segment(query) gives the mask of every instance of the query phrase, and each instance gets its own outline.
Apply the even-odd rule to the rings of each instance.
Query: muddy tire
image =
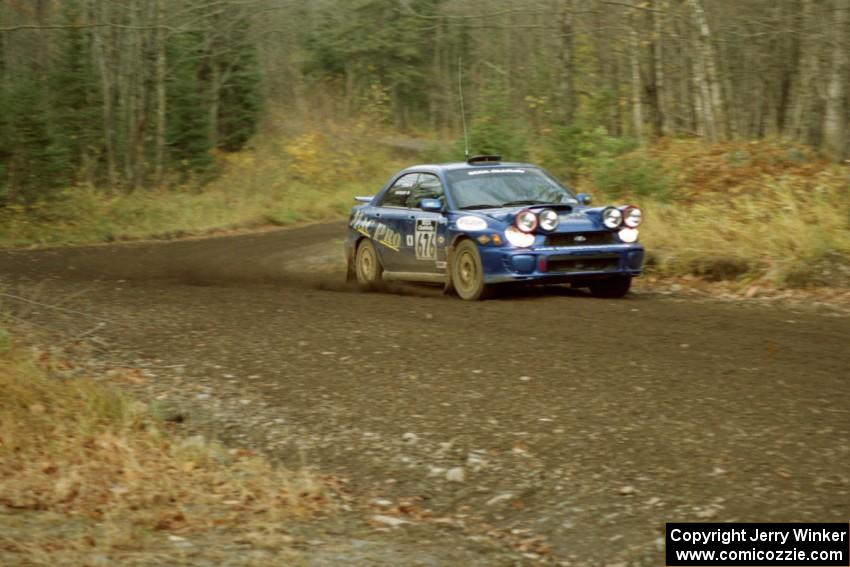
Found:
[[[492,293],[492,287],[485,284],[481,258],[476,244],[469,240],[464,240],[458,244],[452,254],[450,268],[451,284],[458,296],[463,300],[472,301],[488,298]]]
[[[591,293],[594,297],[607,298],[620,298],[626,295],[630,288],[632,278],[627,276],[620,276],[618,277],[613,277],[597,281],[590,284],[589,288]]]
[[[355,255],[354,266],[355,279],[358,285],[364,289],[374,289],[381,280],[383,269],[374,246],[371,241],[367,239],[362,239],[359,244]]]

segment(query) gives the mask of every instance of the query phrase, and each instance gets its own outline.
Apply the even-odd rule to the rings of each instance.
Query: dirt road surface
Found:
[[[232,443],[257,447],[288,466],[307,466],[347,477],[363,505],[321,535],[306,560],[310,564],[506,565],[543,560],[566,565],[659,565],[666,521],[848,521],[850,517],[850,321],[846,315],[807,309],[665,296],[640,287],[625,300],[600,300],[569,290],[533,290],[490,301],[467,304],[430,288],[396,287],[381,293],[361,293],[342,283],[342,223],[232,237],[0,253],[0,271],[11,292],[67,311],[6,300],[32,322],[101,341],[114,355],[145,366],[152,393],[186,409],[189,426]],[[411,513],[411,524],[382,533],[360,520],[402,503],[412,510],[431,510],[431,522]]]

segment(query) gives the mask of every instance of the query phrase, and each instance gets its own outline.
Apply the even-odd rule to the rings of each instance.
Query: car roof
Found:
[[[492,169],[525,167],[538,168],[540,167],[532,164],[517,162],[491,162],[471,164],[464,162],[452,162],[454,163],[431,164],[422,164],[408,167],[398,173],[401,174],[411,172],[419,172],[423,171],[436,173],[468,169]]]

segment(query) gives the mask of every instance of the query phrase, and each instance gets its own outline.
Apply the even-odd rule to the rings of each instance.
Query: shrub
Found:
[[[574,180],[587,176],[598,160],[615,158],[635,149],[636,144],[632,139],[611,137],[603,127],[587,128],[577,125],[552,127],[548,135],[542,139],[541,144],[533,153],[535,161],[541,164],[563,180]]]
[[[506,161],[521,161],[526,159],[528,154],[528,144],[524,124],[516,119],[517,114],[512,107],[510,101],[504,93],[505,91],[494,81],[487,87],[482,95],[482,101],[473,116],[469,130],[469,149],[471,155],[482,154],[493,154],[502,155]],[[462,148],[464,146],[462,137],[457,144]],[[462,151],[457,155],[463,155]]]
[[[668,201],[674,196],[675,182],[667,172],[659,161],[634,154],[617,157],[600,157],[589,161],[590,174],[594,185],[605,194],[614,198],[624,198],[632,196],[645,198],[650,197],[662,201]]]

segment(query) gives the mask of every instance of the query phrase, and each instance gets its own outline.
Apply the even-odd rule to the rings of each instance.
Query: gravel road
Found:
[[[849,521],[850,510],[850,317],[805,308],[664,296],[640,286],[625,300],[599,300],[567,289],[531,290],[490,301],[467,304],[431,288],[398,286],[381,293],[360,293],[342,283],[342,224],[334,223],[232,237],[0,253],[0,272],[13,293],[71,311],[26,306],[28,319],[100,340],[117,357],[145,366],[149,392],[188,413],[187,426],[233,443],[256,447],[288,466],[307,466],[348,478],[361,506],[350,517],[399,516],[413,522],[382,533],[356,519],[328,529],[308,562],[315,564],[510,564],[540,560],[567,565],[660,565],[665,521]]]

